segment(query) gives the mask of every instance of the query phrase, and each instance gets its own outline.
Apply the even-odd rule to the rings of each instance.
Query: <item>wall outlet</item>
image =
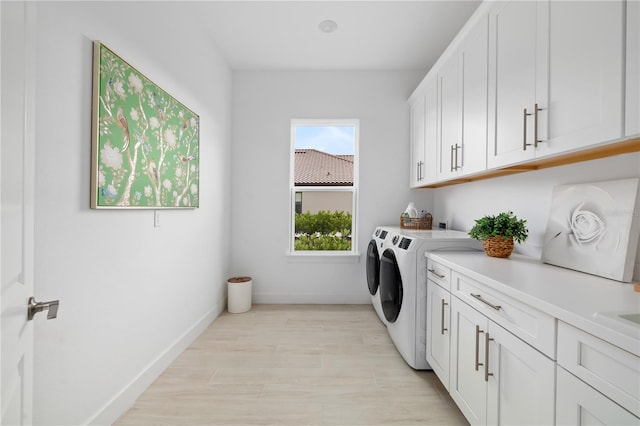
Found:
[[[439,229],[445,230],[448,229],[448,224],[445,220],[445,222],[439,222],[438,226],[438,230]]]
[[[160,213],[158,210],[154,210],[154,227],[158,228],[159,226],[160,228]]]

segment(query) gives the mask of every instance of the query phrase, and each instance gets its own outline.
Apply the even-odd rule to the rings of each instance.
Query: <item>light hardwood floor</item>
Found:
[[[218,425],[222,424],[321,425],[461,425],[468,424],[432,371],[414,371],[407,365],[396,350],[384,327],[370,305],[254,305],[251,311],[240,314],[223,313],[140,397],[131,409],[117,421],[115,425]]]

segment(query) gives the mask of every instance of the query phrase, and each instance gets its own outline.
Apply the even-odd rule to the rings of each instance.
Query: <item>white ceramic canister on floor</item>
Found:
[[[241,313],[249,311],[252,305],[252,277],[234,277],[227,280],[228,294],[228,304],[227,308],[229,313]]]

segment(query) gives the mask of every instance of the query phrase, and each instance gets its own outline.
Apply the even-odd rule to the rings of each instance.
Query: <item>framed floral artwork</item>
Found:
[[[134,68],[99,41],[94,41],[93,74],[92,160],[91,207],[96,209],[107,208],[197,208],[199,204],[199,116],[171,96]]]
[[[640,231],[640,214],[638,208],[638,191],[640,178],[571,185],[556,186],[553,190],[550,213],[546,230],[542,256],[543,262],[576,270],[624,282],[630,282],[632,278]]]

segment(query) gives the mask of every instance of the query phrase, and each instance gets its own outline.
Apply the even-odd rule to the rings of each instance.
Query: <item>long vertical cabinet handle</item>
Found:
[[[485,371],[484,378],[486,382],[488,382],[489,376],[493,376],[494,374],[493,373],[489,373],[489,342],[494,340],[494,339],[490,337],[488,331],[485,335]]]
[[[529,113],[528,113],[526,108],[524,108],[523,113],[523,150],[527,151],[525,150],[528,148],[526,147],[532,145],[529,143],[527,143],[527,117],[533,114]]]
[[[421,182],[424,178],[424,163],[425,162],[421,161],[419,163],[419,179]]]
[[[445,328],[445,306],[447,306],[449,304],[445,302],[445,299],[441,299],[441,335],[444,335],[446,330],[447,332],[448,330],[449,329]]]
[[[540,109],[537,103],[535,104],[534,117],[534,148],[537,148],[538,143],[540,143],[544,141],[538,139],[538,112],[543,110],[542,109],[541,107]]]
[[[476,324],[475,339],[475,370],[478,371],[479,367],[483,365],[482,363],[479,363],[479,334],[484,332],[485,331],[479,329],[481,328],[477,325]]]
[[[459,164],[458,159],[458,153],[459,151],[462,147],[462,145],[459,146],[457,143],[455,146],[455,170],[457,170],[462,167],[457,164]]]
[[[454,145],[451,145],[450,162],[450,171],[453,172],[454,170]]]

